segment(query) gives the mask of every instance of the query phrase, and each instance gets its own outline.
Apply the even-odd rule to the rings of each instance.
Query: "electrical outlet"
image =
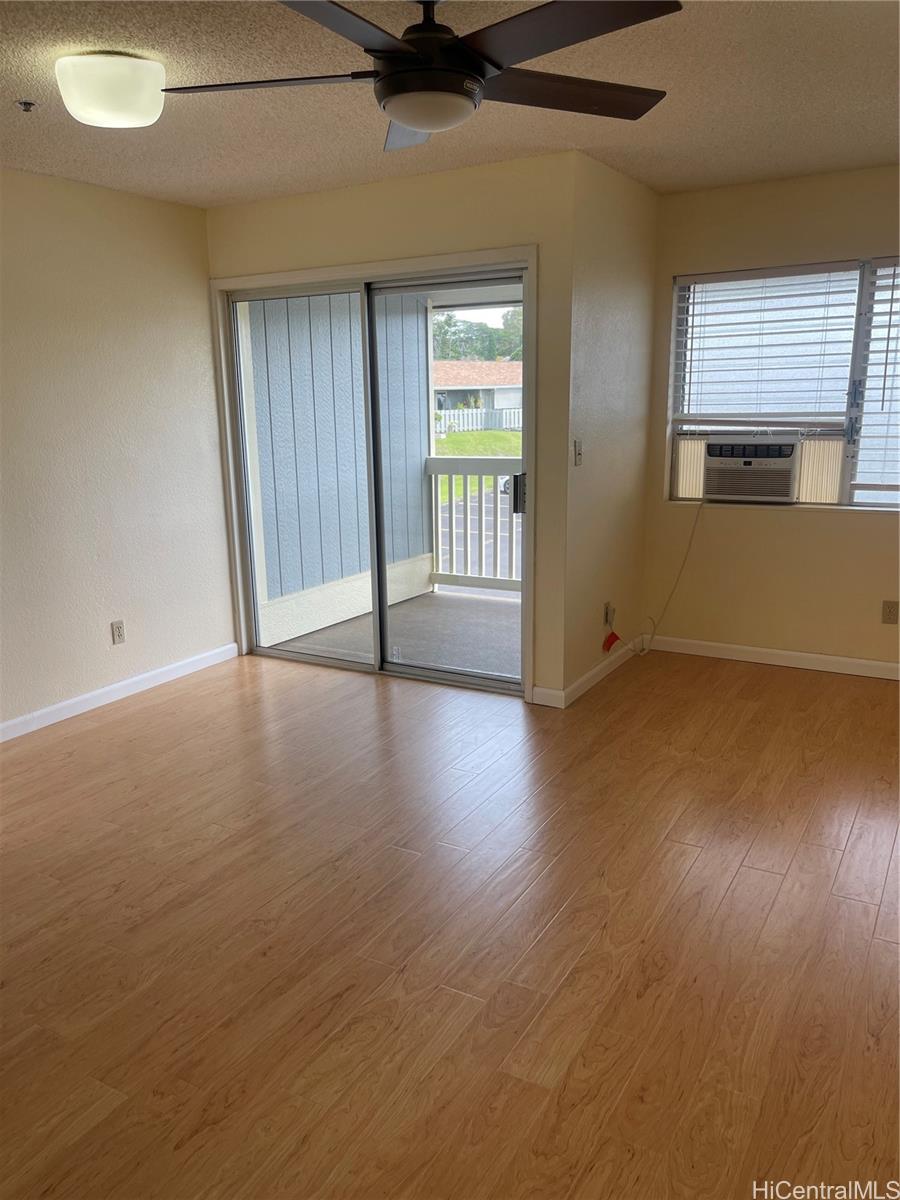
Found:
[[[125,625],[123,620],[116,620],[111,623],[112,645],[119,645],[125,643]]]
[[[604,625],[612,630],[615,620],[616,609],[611,602],[607,601],[604,605]]]
[[[882,624],[898,625],[898,607],[900,604],[897,600],[883,600],[882,605]]]

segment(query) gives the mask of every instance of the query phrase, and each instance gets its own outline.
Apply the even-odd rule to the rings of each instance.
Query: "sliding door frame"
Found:
[[[374,428],[373,455],[376,503],[373,516],[378,535],[378,602],[385,619],[379,626],[381,635],[381,668],[385,673],[464,686],[478,687],[519,695],[524,694],[524,659],[525,647],[529,640],[524,612],[524,597],[528,589],[525,563],[520,596],[520,627],[521,677],[517,679],[457,668],[401,662],[389,657],[390,603],[387,566],[382,407],[383,399],[379,384],[380,372],[376,370],[370,397]],[[504,284],[516,284],[521,288],[523,311],[527,302],[525,296],[525,272],[523,268],[484,268],[449,277],[431,273],[415,280],[395,281],[374,280],[367,285],[368,324],[373,335],[376,325],[374,302],[378,296],[420,295],[424,292],[438,293],[459,288],[488,289]],[[526,453],[533,435],[525,411],[523,386],[523,440]],[[369,347],[369,360],[377,366],[378,352],[377,339],[372,335]],[[530,512],[523,514],[523,544],[530,528]],[[512,515],[510,521],[510,540],[514,537]],[[429,428],[433,418],[429,404]],[[429,344],[429,364],[432,348]]]
[[[246,647],[241,646],[241,653],[252,653],[370,672],[380,669],[379,644],[379,595],[376,583],[376,532],[371,517],[375,495],[372,457],[369,452],[372,442],[366,288],[355,280],[328,284],[307,284],[279,289],[236,289],[227,293],[225,316],[230,326],[229,340],[234,361],[231,376],[234,393],[233,402],[228,405],[234,439],[234,466],[240,488],[239,503],[241,526],[236,532],[243,544],[243,554],[232,556],[245,564],[241,601]],[[236,305],[263,299],[306,299],[348,294],[356,305],[360,328],[366,458],[366,501],[368,514],[370,595],[372,600],[372,661],[359,660],[295,649],[289,650],[262,644],[259,637],[258,589],[259,569],[254,553],[253,521],[249,475],[247,423],[241,375],[238,328],[234,318]]]
[[[528,494],[524,526],[522,603],[522,695],[530,703],[533,690],[535,500],[537,495],[536,462],[536,416],[537,252],[536,246],[515,246],[492,250],[215,279],[210,281],[220,437],[235,637],[241,654],[252,652],[371,672],[375,671],[497,691],[510,690],[494,679],[406,667],[382,660],[380,606],[384,586],[380,577],[380,499],[376,485],[378,430],[374,428],[373,382],[371,378],[369,288],[406,284],[451,285],[505,271],[522,276],[524,321],[523,387],[524,457]],[[232,316],[235,301],[337,292],[356,293],[359,297],[363,341],[364,403],[368,447],[367,468],[370,514],[370,568],[373,574],[373,664],[363,663],[261,647],[257,642],[254,613],[252,543],[244,446],[236,327]]]

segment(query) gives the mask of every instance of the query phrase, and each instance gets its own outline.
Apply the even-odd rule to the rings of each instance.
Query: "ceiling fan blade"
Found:
[[[367,52],[381,55],[394,54],[411,54],[411,48],[400,39],[332,0],[279,0],[286,7],[316,22],[326,28],[352,42]]]
[[[667,95],[664,91],[526,70],[508,69],[486,80],[484,90],[484,99],[535,107],[554,109],[629,120],[639,119]]]
[[[678,0],[553,0],[471,33],[460,39],[463,44],[499,67],[507,67],[624,28],[679,11],[683,7]]]
[[[355,82],[375,79],[378,73],[374,71],[360,71],[339,75],[334,75],[307,77],[293,77],[274,79],[173,87],[162,89],[166,94],[188,94],[210,92],[218,92],[267,88]]]
[[[413,130],[392,121],[389,125],[383,149],[386,152],[408,148],[427,142],[431,136],[429,132]]]

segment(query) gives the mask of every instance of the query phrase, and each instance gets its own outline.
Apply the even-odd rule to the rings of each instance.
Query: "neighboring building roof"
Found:
[[[522,387],[522,361],[446,360],[433,361],[432,386],[437,389],[511,387]]]

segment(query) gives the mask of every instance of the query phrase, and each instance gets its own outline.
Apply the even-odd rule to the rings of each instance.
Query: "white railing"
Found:
[[[433,583],[521,590],[522,517],[512,511],[513,499],[512,476],[522,471],[521,458],[487,457],[435,457],[426,458],[426,474],[432,478],[432,505],[434,560]]]
[[[437,436],[455,432],[470,432],[488,430],[513,430],[520,431],[522,427],[522,408],[502,408],[493,410],[465,409],[435,410],[434,415],[434,429]]]

